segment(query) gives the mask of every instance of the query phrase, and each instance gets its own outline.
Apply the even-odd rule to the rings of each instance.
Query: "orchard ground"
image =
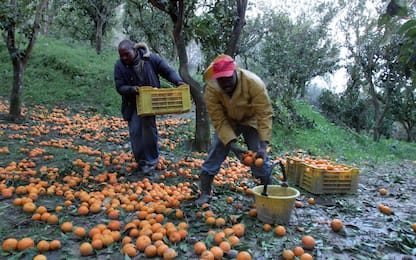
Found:
[[[81,259],[80,244],[104,237],[105,233],[115,235],[100,249],[96,249],[86,258],[101,259],[144,259],[146,254],[138,249],[137,237],[142,235],[149,236],[152,244],[164,244],[175,250],[178,259],[200,259],[194,251],[195,242],[203,241],[208,249],[218,245],[218,234],[225,232],[223,240],[230,241],[233,225],[242,224],[246,227],[244,234],[238,234],[239,242],[231,246],[231,251],[224,253],[223,258],[235,259],[238,252],[245,251],[250,253],[253,259],[282,259],[283,250],[302,245],[301,240],[304,235],[311,235],[316,241],[314,249],[304,249],[316,259],[414,259],[416,254],[415,232],[411,227],[416,221],[415,199],[416,195],[416,164],[412,161],[404,161],[397,163],[368,164],[356,165],[360,169],[358,188],[356,194],[315,195],[297,187],[301,194],[297,199],[297,207],[293,208],[290,222],[284,225],[287,234],[279,237],[275,232],[276,224],[272,224],[272,231],[264,231],[264,224],[256,216],[254,199],[251,189],[259,183],[250,175],[250,169],[232,157],[228,158],[215,180],[215,193],[213,201],[203,207],[194,207],[193,200],[198,194],[198,176],[205,154],[191,152],[187,141],[193,137],[193,125],[192,116],[179,117],[158,116],[161,158],[154,176],[144,178],[133,171],[135,164],[131,154],[126,123],[120,118],[103,116],[87,112],[56,108],[52,110],[39,106],[24,109],[25,119],[19,125],[4,120],[8,110],[8,102],[0,101],[0,218],[0,239],[2,243],[8,238],[31,237],[36,245],[25,250],[1,251],[0,257],[4,259],[31,259],[40,253],[36,246],[42,240],[59,240],[62,248],[43,252],[49,259]],[[101,235],[79,238],[72,232],[63,232],[60,225],[65,222],[71,222],[74,227],[84,227],[88,233],[95,227],[101,228]],[[136,255],[124,256],[122,251],[124,243],[136,245]],[[54,223],[35,211],[46,208],[48,214],[58,216],[58,225]],[[341,219],[344,225],[342,231],[334,232],[329,223],[334,219]],[[34,202],[36,209],[32,212],[25,212],[21,202],[29,199]],[[270,151],[272,160],[282,157],[292,151]],[[114,220],[119,221],[120,229],[108,224]],[[391,211],[380,211],[380,204],[388,207]],[[90,211],[85,214],[79,209],[85,205]],[[169,235],[182,229],[180,237]],[[275,170],[274,174],[278,180],[281,173]],[[380,189],[386,189],[387,193],[380,193]]]

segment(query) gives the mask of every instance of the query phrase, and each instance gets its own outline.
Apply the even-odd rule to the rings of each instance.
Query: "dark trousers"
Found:
[[[158,132],[156,124],[156,120],[155,116],[139,116],[135,112],[128,123],[131,148],[134,155],[136,161],[140,166],[149,165],[154,165],[158,163],[159,157],[158,136]]]

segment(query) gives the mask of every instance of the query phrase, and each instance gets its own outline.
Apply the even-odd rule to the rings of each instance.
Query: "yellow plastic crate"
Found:
[[[190,96],[190,92],[189,85],[182,85],[175,88],[156,88],[145,86],[139,88],[139,95],[136,96],[137,111],[139,115],[152,115],[173,114],[177,114],[184,113],[190,111],[191,107]]]
[[[300,183],[300,187],[314,194],[353,194],[357,192],[358,185],[359,179],[359,170],[360,169],[343,165],[342,169],[329,170],[306,164],[304,164],[304,170],[302,175],[301,173]]]
[[[301,176],[303,173],[305,167],[304,165],[304,161],[302,158],[296,157],[287,157],[286,159],[286,163],[285,168],[287,177],[287,181],[294,185],[299,185]]]

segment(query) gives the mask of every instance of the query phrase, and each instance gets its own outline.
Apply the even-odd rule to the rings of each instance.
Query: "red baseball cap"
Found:
[[[216,79],[222,77],[231,77],[233,74],[235,70],[235,65],[234,61],[231,57],[227,56],[220,58],[213,63],[213,78]]]

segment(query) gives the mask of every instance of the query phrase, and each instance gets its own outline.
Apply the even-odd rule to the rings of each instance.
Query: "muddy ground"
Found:
[[[244,223],[247,228],[240,244],[234,248],[238,251],[245,250],[250,252],[254,259],[281,259],[282,251],[301,244],[300,240],[303,235],[312,235],[316,241],[315,249],[307,250],[316,259],[415,259],[416,251],[415,233],[410,226],[416,222],[416,161],[403,161],[394,163],[384,163],[356,165],[360,168],[358,186],[355,194],[314,194],[291,184],[301,192],[297,200],[303,203],[302,207],[294,207],[289,223],[285,224],[287,234],[283,237],[278,237],[272,232],[263,231],[263,223],[258,218],[249,216],[249,211],[255,202],[254,197],[234,189],[243,183],[250,189],[257,185],[249,176],[243,180],[239,179],[231,187],[229,183],[215,187],[215,196],[209,208],[203,209],[195,207],[192,200],[183,200],[179,207],[185,214],[184,219],[177,219],[171,214],[166,214],[166,221],[185,221],[189,224],[188,235],[185,240],[175,244],[169,244],[178,251],[178,259],[199,259],[193,251],[193,244],[197,241],[203,240],[209,245],[213,245],[212,237],[206,235],[209,230],[219,231],[223,228],[208,226],[199,213],[211,210],[219,217],[224,217],[227,221],[227,226],[237,223]],[[12,162],[21,162],[29,159],[36,162],[35,172],[43,166],[58,168],[61,178],[68,174],[82,174],[82,168],[73,165],[74,161],[80,158],[84,161],[93,163],[98,154],[89,155],[75,151],[66,144],[62,146],[40,146],[47,152],[30,157],[28,151],[32,151],[46,141],[69,140],[79,146],[90,147],[104,153],[112,154],[113,158],[130,152],[125,127],[118,119],[104,119],[99,116],[72,113],[64,110],[58,110],[52,113],[39,107],[31,116],[27,116],[23,123],[17,124],[7,122],[3,116],[0,121],[0,148],[7,147],[9,151],[0,153],[0,167],[4,168]],[[60,239],[64,245],[60,251],[45,252],[49,259],[80,259],[79,248],[80,240],[69,234],[64,234],[55,226],[31,220],[31,216],[25,213],[18,207],[13,206],[13,199],[22,195],[15,194],[10,198],[5,198],[0,195],[0,242],[9,237],[31,236],[36,241],[43,239]],[[179,165],[180,161],[203,160],[205,154],[196,154],[186,151],[185,140],[192,135],[190,131],[192,124],[187,120],[161,124],[159,130],[162,130],[161,139],[167,140],[161,148],[162,154],[168,163],[168,169],[178,169],[169,166],[174,165],[190,170],[192,179],[177,174],[162,180],[158,176],[165,174],[166,170],[156,170],[150,180],[176,186],[180,183],[191,182],[196,197],[197,177],[200,170],[196,165]],[[104,211],[86,216],[80,216],[75,212],[80,201],[74,200],[74,204],[58,214],[61,222],[70,220],[77,226],[84,226],[90,228],[99,223],[108,223],[109,219]],[[105,172],[118,172],[119,183],[138,183],[145,177],[137,175],[127,176],[124,165],[120,169],[99,164],[91,173],[95,175]],[[122,245],[118,242],[104,249],[95,251],[89,259],[127,259],[119,253]],[[31,259],[38,253],[35,248],[22,252],[0,252],[0,259]],[[39,196],[38,204],[46,205],[50,211],[64,202],[60,196]],[[346,227],[339,232],[333,232],[328,223],[335,218],[341,219]],[[0,181],[8,186],[28,185],[28,181],[8,179],[4,173]],[[102,184],[77,185],[73,189],[92,191],[102,189]],[[122,211],[120,219],[124,224],[135,217],[135,213]],[[393,214],[383,214],[379,209],[380,203],[390,207]],[[72,134],[64,133],[65,125],[71,125]],[[382,187],[388,190],[387,195],[381,195],[379,191]],[[226,202],[226,197],[231,197],[235,200],[230,204]],[[5,112],[8,107],[0,105],[0,112]],[[139,253],[134,259],[143,259],[143,253]],[[310,198],[315,198],[315,204],[307,203]],[[278,177],[281,173],[277,170],[274,174]],[[54,155],[49,160],[45,155]],[[102,127],[92,127],[93,123]],[[224,259],[231,258],[226,253]],[[230,164],[224,164],[226,169]]]

